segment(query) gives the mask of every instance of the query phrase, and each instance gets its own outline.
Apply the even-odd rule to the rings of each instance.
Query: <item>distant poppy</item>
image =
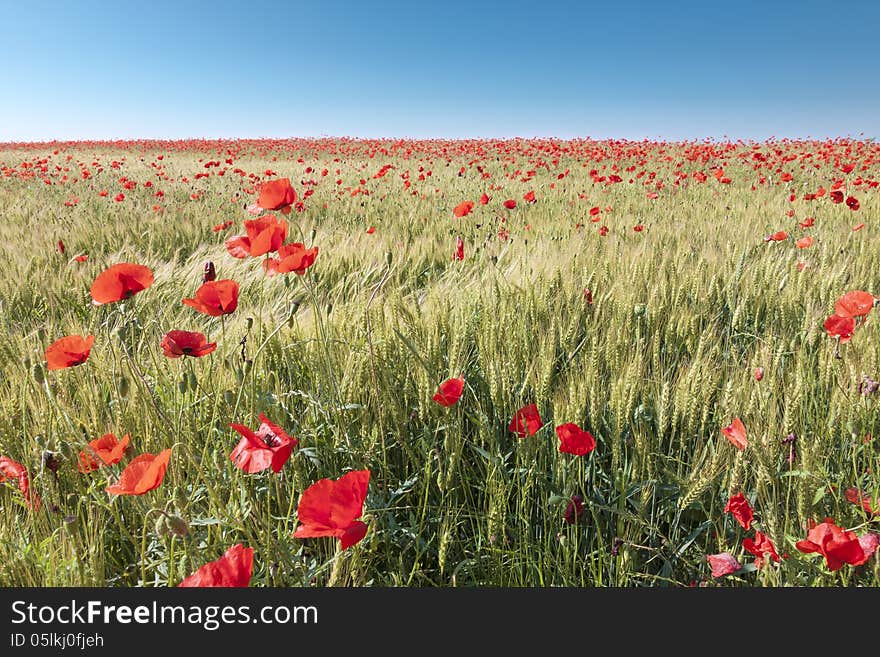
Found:
[[[273,276],[277,274],[294,272],[297,275],[303,275],[308,268],[314,264],[318,253],[318,247],[314,247],[306,249],[303,243],[296,242],[280,246],[278,250],[278,258],[270,258],[264,261],[264,266],[269,276]]]
[[[852,228],[852,231],[855,232],[861,230],[865,225],[864,223],[860,223],[858,224]]]
[[[246,548],[241,544],[236,544],[225,551],[222,557],[206,564],[201,567],[178,584],[178,587],[247,587],[251,579],[254,553],[254,548]]]
[[[813,217],[807,217],[804,221],[799,223],[799,226],[803,229],[805,229],[814,226],[814,221],[815,221]]]
[[[765,237],[764,240],[765,242],[778,241],[783,241],[787,239],[788,235],[787,231],[779,231],[777,232]]]
[[[584,299],[588,306],[593,304],[593,295],[592,291],[588,288],[584,288],[583,293]]]
[[[48,370],[61,369],[79,365],[85,362],[88,358],[96,336],[91,335],[84,337],[77,335],[72,335],[61,338],[50,345],[46,350],[45,354]]]
[[[638,224],[633,227],[633,231],[636,232],[642,232],[644,229],[644,225],[642,224]]]
[[[758,568],[762,567],[767,555],[775,562],[779,562],[780,558],[773,543],[770,538],[756,530],[754,538],[746,538],[743,542],[743,548],[747,551],[755,556],[755,564]]]
[[[851,210],[855,211],[859,210],[860,206],[859,200],[852,196],[849,196],[846,200],[846,204]]]
[[[87,261],[89,257],[88,254],[81,254],[77,256],[75,256],[74,260],[81,263]]]
[[[583,430],[575,423],[566,423],[556,427],[555,430],[560,443],[558,447],[559,452],[572,454],[578,456],[583,456],[589,453],[595,449],[596,443],[595,439],[589,431]]]
[[[843,192],[839,190],[835,190],[830,192],[829,197],[832,202],[836,204],[844,203],[844,196]]]
[[[233,424],[229,425],[243,437],[229,456],[238,468],[249,474],[258,473],[270,467],[278,474],[290,457],[293,449],[299,444],[297,438],[290,436],[261,413],[259,417],[261,423],[256,432],[241,424]]]
[[[876,303],[875,297],[871,294],[864,291],[857,290],[848,292],[839,298],[835,303],[835,314],[841,317],[851,317],[866,316]]]
[[[455,217],[461,218],[467,216],[473,209],[475,204],[471,201],[463,201],[454,208],[453,213]]]
[[[516,411],[508,427],[510,431],[516,434],[521,438],[534,435],[544,425],[535,404],[529,404]]]
[[[237,307],[239,288],[238,283],[229,279],[206,281],[196,292],[194,298],[183,299],[182,303],[189,306],[202,313],[211,316],[219,316],[229,314],[235,311]]]
[[[199,332],[193,332],[178,330],[173,330],[165,334],[161,342],[161,346],[165,355],[170,358],[177,358],[181,356],[185,356],[200,357],[209,354],[217,348],[217,343],[209,343],[204,335]]]
[[[765,371],[763,367],[757,367],[754,372],[754,376],[755,380],[760,382],[763,379]]]
[[[599,228],[599,232],[600,236],[607,236],[609,229],[607,226],[604,225]]]
[[[453,256],[453,260],[464,260],[464,244],[463,240],[460,235],[456,240],[456,247]]]
[[[212,230],[215,232],[219,232],[224,230],[230,227],[234,222],[231,220],[227,220],[223,222],[214,226]]]
[[[304,538],[333,536],[340,540],[342,550],[354,545],[366,535],[367,525],[358,519],[362,514],[370,477],[370,470],[351,471],[336,480],[322,479],[308,487],[301,496],[297,512],[299,523],[293,537]]]
[[[503,205],[506,209],[511,210],[516,208],[516,201],[511,199],[510,199],[503,201]]]
[[[796,543],[797,549],[804,553],[820,553],[825,557],[826,565],[830,571],[837,571],[846,563],[855,566],[860,565],[867,560],[864,550],[856,534],[835,525],[833,519],[827,517],[824,522],[818,524],[808,531],[807,538]]]
[[[276,251],[281,247],[287,235],[288,226],[286,221],[280,220],[273,215],[267,215],[256,219],[245,220],[244,225],[247,235],[230,238],[225,243],[227,250],[232,256],[240,259],[248,257],[259,257],[271,252]]]
[[[808,236],[797,240],[796,243],[797,248],[801,249],[808,248],[814,244],[814,240],[812,237]]]
[[[164,479],[171,453],[171,449],[166,449],[156,455],[145,453],[134,458],[122,472],[117,483],[105,488],[108,493],[116,495],[142,495],[158,487]]]
[[[855,319],[852,317],[842,317],[838,315],[831,315],[825,321],[823,326],[830,337],[835,337],[839,338],[840,343],[846,343],[852,338],[855,327]]]
[[[440,384],[438,390],[432,398],[436,402],[442,406],[447,407],[453,406],[458,402],[462,395],[464,386],[464,379],[460,377],[449,379]]]
[[[116,302],[130,298],[139,292],[150,287],[154,280],[152,271],[146,266],[130,263],[121,263],[110,266],[95,278],[90,290],[94,305],[98,305]]]
[[[375,228],[374,226],[370,226],[366,231],[367,234],[372,234],[375,232]]]
[[[880,511],[876,511],[872,508],[870,499],[866,493],[856,488],[848,488],[845,492],[845,498],[851,503],[861,507],[864,511],[870,515],[880,515]]]
[[[17,483],[19,489],[29,508],[33,510],[39,509],[41,502],[39,495],[31,492],[29,474],[26,467],[6,456],[0,456],[0,484],[8,479]]]
[[[88,473],[98,469],[102,465],[112,465],[121,461],[130,443],[130,435],[126,433],[120,441],[113,433],[108,433],[88,443],[90,449],[79,452],[79,472]],[[95,458],[99,458],[100,464]]]
[[[711,576],[717,578],[735,573],[742,568],[741,564],[729,552],[725,552],[717,554],[705,556],[711,568]]]
[[[256,204],[261,208],[265,210],[279,210],[285,214],[290,213],[291,207],[297,200],[297,194],[291,185],[288,177],[265,182],[260,185],[258,199]]]
[[[529,191],[523,196],[523,200],[529,203],[534,203],[536,202],[536,198],[535,193],[534,191]]]
[[[57,243],[57,248],[59,252],[62,256],[65,252],[65,246],[63,240],[59,239]]]
[[[745,426],[739,418],[735,418],[732,423],[721,430],[723,434],[737,449],[744,450],[748,443]]]
[[[480,204],[483,205],[487,205],[490,201],[491,200],[489,196],[486,193],[482,194],[479,200]]]
[[[724,513],[731,513],[737,521],[747,531],[751,528],[751,523],[754,517],[753,511],[749,503],[744,494],[740,492],[737,495],[730,497],[724,509]]]

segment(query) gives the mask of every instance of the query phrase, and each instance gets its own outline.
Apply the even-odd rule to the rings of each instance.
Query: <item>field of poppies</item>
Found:
[[[321,139],[0,144],[0,586],[880,586],[880,321],[880,145],[867,140],[678,143],[574,140],[437,141]]]

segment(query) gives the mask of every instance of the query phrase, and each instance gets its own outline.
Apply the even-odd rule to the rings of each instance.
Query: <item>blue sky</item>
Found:
[[[860,136],[880,137],[880,2],[647,1],[519,2],[400,1],[273,2],[258,0],[231,2],[61,2],[0,0],[0,141],[45,139],[334,136],[395,137],[603,137],[672,139]]]

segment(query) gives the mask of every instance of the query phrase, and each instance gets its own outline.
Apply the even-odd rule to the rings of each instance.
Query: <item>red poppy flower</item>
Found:
[[[164,479],[171,453],[171,449],[165,449],[157,455],[145,453],[134,458],[122,472],[117,483],[105,488],[108,493],[116,495],[142,495],[158,487]]]
[[[743,542],[743,548],[747,551],[755,556],[755,564],[758,568],[762,567],[766,556],[769,555],[775,562],[779,562],[780,559],[772,542],[769,538],[760,532],[756,531],[754,539],[750,538],[746,538]]]
[[[838,337],[841,343],[846,343],[852,338],[855,327],[855,319],[852,317],[842,317],[838,315],[832,315],[826,319],[823,326],[830,337]]]
[[[172,330],[165,335],[162,340],[161,345],[165,356],[171,358],[177,358],[181,356],[200,357],[209,354],[217,348],[217,343],[208,343],[206,338],[203,333],[177,330]]]
[[[777,232],[765,237],[764,240],[765,242],[776,241],[783,241],[787,239],[788,235],[787,231],[779,231]]]
[[[755,380],[760,382],[763,379],[765,371],[763,367],[757,367],[754,372],[754,376]]]
[[[261,208],[265,210],[279,210],[285,214],[290,213],[291,207],[297,200],[297,195],[295,191],[291,186],[289,178],[284,178],[265,182],[260,185],[258,199],[256,204]]]
[[[41,501],[39,496],[30,490],[30,483],[28,471],[21,463],[17,462],[6,456],[0,456],[0,484],[8,479],[17,483],[19,489],[29,508],[36,511],[41,506]]]
[[[130,298],[139,292],[150,287],[154,280],[152,271],[146,266],[130,263],[120,263],[111,266],[98,275],[91,286],[91,294],[94,304],[98,305],[116,302]]]
[[[214,226],[212,230],[215,232],[219,232],[224,230],[228,228],[233,224],[233,220],[228,220]]]
[[[873,532],[867,532],[859,537],[859,542],[863,550],[865,562],[877,551],[880,546],[880,535]]]
[[[281,246],[278,250],[278,258],[270,258],[264,261],[264,266],[269,276],[273,276],[277,274],[294,272],[297,275],[303,275],[308,268],[314,264],[318,253],[318,247],[313,247],[309,249],[305,248],[303,243],[296,242]]]
[[[534,191],[529,191],[523,196],[523,200],[529,203],[534,203],[536,202],[536,198],[535,193]]]
[[[829,197],[832,202],[836,204],[843,203],[844,199],[843,191],[838,190],[830,192]]]
[[[45,354],[48,370],[62,369],[82,364],[88,359],[95,337],[91,335],[84,337],[77,335],[70,335],[56,341],[47,348]]]
[[[272,470],[278,473],[290,457],[293,449],[299,444],[297,438],[290,436],[261,413],[259,417],[261,423],[256,432],[243,425],[231,423],[230,427],[243,436],[241,440],[230,454],[230,458],[238,468],[249,474],[261,472],[271,466]]]
[[[74,260],[81,263],[87,261],[89,256],[87,255],[89,254],[80,254],[82,255],[75,256]]]
[[[456,378],[451,378],[441,383],[432,399],[443,407],[450,407],[457,403],[462,396],[464,384],[464,380],[461,376]]]
[[[342,550],[358,543],[366,534],[367,525],[357,519],[361,517],[370,477],[370,470],[348,472],[337,480],[322,479],[308,487],[302,494],[298,507],[299,523],[293,537],[306,538],[332,536],[340,539]]]
[[[599,232],[600,236],[607,236],[609,229],[607,226],[603,225],[603,226],[599,228]]]
[[[204,283],[196,292],[194,298],[183,299],[182,303],[189,306],[202,313],[212,316],[219,316],[232,313],[237,309],[239,286],[234,280],[225,279],[223,280],[210,280]]]
[[[851,210],[855,211],[859,210],[860,206],[860,202],[854,196],[849,196],[846,200],[846,204]]]
[[[254,552],[254,548],[246,548],[241,544],[236,544],[228,549],[220,558],[201,567],[178,584],[178,587],[248,587],[251,578]]]
[[[460,218],[466,216],[471,212],[475,205],[473,201],[463,201],[454,208],[453,213],[455,217]]]
[[[511,199],[510,199],[503,201],[503,205],[506,209],[511,210],[516,208],[516,201]]]
[[[458,236],[456,240],[456,247],[455,251],[453,255],[453,260],[459,260],[459,261],[464,259],[464,243],[462,237]]]
[[[803,229],[808,228],[813,226],[815,221],[813,217],[807,217],[804,221],[799,223],[799,226]]]
[[[841,317],[855,317],[867,315],[873,307],[876,301],[875,297],[871,294],[864,291],[857,290],[848,292],[838,299],[835,303],[835,314]]]
[[[710,565],[712,576],[716,578],[721,577],[735,573],[742,568],[741,564],[728,552],[711,555],[706,555],[706,559]]]
[[[846,563],[855,566],[860,565],[868,560],[856,534],[835,525],[833,519],[827,518],[823,522],[810,529],[805,540],[797,542],[796,546],[798,550],[804,553],[820,553],[825,557],[826,565],[830,571],[837,571]]]
[[[59,239],[57,243],[57,246],[59,253],[63,255],[65,252],[65,246],[63,240]]]
[[[491,200],[489,196],[486,193],[482,194],[479,201],[481,205],[487,205],[490,201]]]
[[[858,224],[852,228],[852,231],[855,232],[861,230],[865,225],[864,223],[860,223]]]
[[[258,218],[244,221],[246,235],[230,238],[225,243],[228,252],[234,257],[242,259],[249,256],[258,257],[277,250],[281,247],[287,235],[288,226],[286,221],[280,220],[273,215],[268,215]]]
[[[130,435],[126,433],[120,441],[113,433],[108,433],[88,443],[90,449],[79,452],[79,472],[88,473],[98,469],[102,465],[112,465],[121,461],[130,442]],[[97,462],[94,457],[98,458],[101,463]]]
[[[814,244],[814,240],[812,237],[808,236],[797,240],[796,243],[797,248],[801,249],[808,248]]]
[[[880,515],[880,511],[873,510],[869,496],[862,491],[856,488],[848,488],[845,492],[845,498],[851,503],[861,507],[864,511],[870,515]]]
[[[722,432],[727,438],[737,449],[744,450],[748,443],[745,426],[739,418],[735,418],[731,424],[723,428],[722,427]]]
[[[580,494],[575,494],[571,496],[570,500],[567,504],[563,514],[563,521],[567,524],[576,524],[584,512],[584,499]]]
[[[372,234],[375,232],[375,228],[374,226],[370,226],[366,231],[367,234]]]
[[[560,453],[567,453],[582,457],[595,449],[596,443],[595,439],[589,431],[583,430],[576,424],[572,423],[566,423],[556,427],[555,430],[560,442],[558,448]]]
[[[510,431],[516,434],[521,438],[534,435],[544,425],[535,404],[529,404],[516,411],[508,427]]]
[[[642,232],[644,229],[644,225],[642,224],[638,224],[633,227],[634,232]]]
[[[731,513],[734,517],[745,530],[749,530],[754,516],[753,511],[743,493],[738,493],[737,495],[730,497],[724,509],[724,513]]]

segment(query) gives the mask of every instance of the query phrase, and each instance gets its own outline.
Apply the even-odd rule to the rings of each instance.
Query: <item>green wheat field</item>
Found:
[[[814,587],[880,585],[880,516],[879,309],[844,318],[836,301],[851,291],[880,295],[880,146],[871,141],[663,142],[528,140],[421,141],[326,139],[290,140],[0,144],[0,457],[0,586],[175,586],[238,543],[254,550],[249,586]],[[363,470],[371,473],[366,497],[355,513],[366,526],[364,538],[345,548],[335,537],[295,538],[303,493],[316,482]],[[233,257],[225,242],[246,233],[245,222],[269,215],[287,223],[285,241],[319,249],[306,270],[267,276],[264,256]],[[244,472],[229,455],[243,437],[229,425],[260,426],[262,413],[298,443],[279,471]],[[149,267],[154,282],[128,299],[97,305],[89,292],[100,273],[119,262]],[[207,263],[240,289],[236,310],[210,317],[181,302],[199,290]],[[108,493],[134,457],[172,450],[161,483],[138,495]],[[95,336],[87,360],[49,370],[46,351],[56,340],[70,335]],[[203,356],[168,358],[160,344],[174,330],[201,332],[217,349]],[[131,443],[120,461],[82,470],[90,442],[110,433]],[[595,437],[595,449],[583,455],[562,452],[555,428],[569,422]],[[288,178],[296,198],[283,211],[256,205],[264,183]],[[465,381],[461,399],[448,407],[432,399],[443,381],[459,376]],[[540,414],[539,429],[520,435],[511,424],[518,410],[532,403]],[[754,518],[742,523],[727,503],[741,493]],[[747,432],[744,447],[728,434],[737,417]],[[826,328],[834,315],[849,331]],[[711,556],[728,565],[717,573]]]

